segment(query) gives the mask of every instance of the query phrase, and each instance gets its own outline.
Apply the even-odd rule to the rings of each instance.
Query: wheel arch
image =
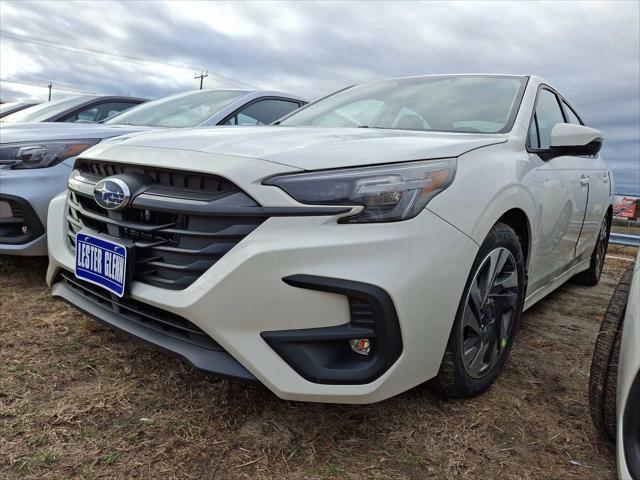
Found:
[[[532,261],[535,256],[535,238],[538,207],[529,189],[521,185],[511,185],[497,194],[475,221],[470,236],[480,245],[496,223],[501,222],[506,224],[513,228],[521,242],[526,271],[529,271]]]
[[[529,218],[525,212],[525,211],[520,208],[512,208],[501,215],[495,223],[503,223],[511,227],[515,232],[519,239],[521,245],[525,266],[525,270],[528,270],[530,256],[531,236],[531,226]]]

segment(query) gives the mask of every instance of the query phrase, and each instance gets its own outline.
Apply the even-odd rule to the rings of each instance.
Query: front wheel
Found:
[[[499,222],[491,230],[479,250],[463,293],[437,379],[437,384],[447,396],[461,398],[476,396],[486,390],[495,380],[504,366],[513,341],[522,310],[525,290],[525,270],[523,254],[518,237],[512,228]]]

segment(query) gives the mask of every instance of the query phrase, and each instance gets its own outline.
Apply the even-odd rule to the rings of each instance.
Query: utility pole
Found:
[[[200,79],[200,90],[204,89],[203,88],[203,79],[206,77],[208,77],[208,71],[205,71],[201,70],[201,74],[199,75],[195,74],[194,79]]]
[[[48,101],[51,101],[52,83],[49,83],[48,86]]]

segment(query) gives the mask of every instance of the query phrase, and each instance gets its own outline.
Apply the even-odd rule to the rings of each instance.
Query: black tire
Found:
[[[589,269],[577,274],[573,279],[576,283],[587,286],[594,286],[598,284],[600,279],[608,246],[610,230],[610,222],[607,214],[604,219],[599,233],[597,242],[592,253]]]
[[[444,356],[435,382],[439,389],[445,396],[455,398],[469,398],[480,394],[487,390],[499,375],[505,363],[514,340],[523,306],[525,290],[525,264],[519,239],[514,230],[506,224],[497,223],[490,231],[478,252],[463,292]],[[496,333],[499,345],[495,353],[494,363],[487,362],[486,371],[474,376],[465,360],[463,345],[468,345],[469,338],[465,336],[465,311],[471,304],[471,297],[472,284],[476,284],[487,260],[498,248],[501,252],[506,249],[510,254],[509,259],[512,265],[510,274],[514,281],[517,276],[517,290],[510,290],[512,304],[509,323],[505,331]],[[481,345],[474,356],[472,350],[467,347],[467,359],[473,357],[472,366],[479,354],[483,355]],[[504,316],[506,310],[495,306],[498,315]],[[487,287],[487,296],[491,296],[492,286]],[[484,302],[481,309],[470,308],[474,311],[484,311]],[[482,327],[486,331],[487,323]],[[499,325],[504,325],[501,319]],[[475,318],[488,318],[480,316]]]
[[[589,384],[589,404],[592,420],[600,435],[610,442],[615,443],[616,433],[616,401],[618,370],[618,362],[622,329],[633,273],[632,265],[623,275],[614,291],[604,315],[596,342],[592,360]]]

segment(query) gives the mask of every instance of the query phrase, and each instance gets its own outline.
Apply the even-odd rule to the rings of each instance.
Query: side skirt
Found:
[[[555,290],[575,275],[589,268],[591,258],[589,256],[573,266],[557,277],[546,284],[540,287],[533,293],[526,297],[523,309],[525,311],[539,301]]]

